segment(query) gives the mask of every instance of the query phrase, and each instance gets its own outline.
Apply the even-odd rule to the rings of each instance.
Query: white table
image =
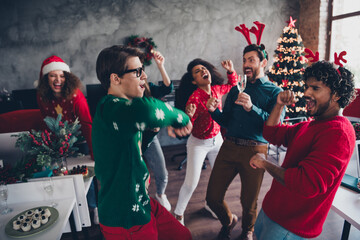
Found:
[[[86,196],[87,192],[88,193],[91,183],[92,182],[94,178],[92,177],[90,178],[84,179],[84,183],[83,183],[85,190],[86,195],[82,195],[82,192],[79,196],[80,191],[76,191],[77,193],[77,200],[78,200],[77,204],[78,214],[81,226],[81,229],[79,230],[79,221],[75,219],[75,223],[77,231],[80,231],[84,230],[83,232],[86,240],[88,237],[88,232],[86,227],[90,227],[91,225],[90,215],[89,214]],[[72,158],[68,158],[67,161],[68,169],[70,170],[78,165],[80,166],[85,165],[89,167],[94,167],[95,163],[91,158],[90,155],[80,156],[82,157]],[[66,233],[70,231],[70,227],[68,222],[66,229]],[[95,191],[97,195],[97,183],[96,181],[94,182],[95,186]],[[75,185],[79,186],[80,185],[79,181],[75,181]],[[74,210],[74,218],[77,219],[77,212],[76,214]],[[82,228],[85,227],[84,229]]]
[[[63,177],[72,177],[74,180],[75,189],[77,202],[77,207],[74,211],[74,215],[76,228],[77,231],[81,231],[83,227],[91,227],[91,221],[89,212],[88,207],[86,195],[88,193],[93,177],[86,178],[84,179],[81,174],[77,175],[69,175]],[[80,166],[85,165],[89,167],[94,167],[94,162],[89,155],[79,157],[75,158],[68,158],[67,161],[68,169],[70,170],[78,165]],[[70,225],[67,223],[66,232],[70,232]]]
[[[82,231],[82,227],[91,227],[91,222],[86,195],[89,190],[93,177],[85,178],[80,174],[71,175],[51,177],[54,179],[64,179],[69,178],[73,179],[74,186],[76,199],[76,206],[73,212],[76,231]],[[89,155],[76,158],[68,158],[67,163],[69,171],[75,166],[76,167],[78,165],[94,166],[94,162]],[[65,233],[71,231],[70,224],[68,221],[64,230]],[[37,178],[36,179],[32,179],[29,181],[41,181],[43,178]]]
[[[5,234],[5,227],[9,220],[18,214],[28,209],[43,206],[49,205],[49,201],[42,186],[42,181],[32,182],[12,184],[8,184],[8,206],[14,210],[12,212],[6,215],[0,215],[0,240],[13,240],[14,238],[10,237]],[[54,179],[54,189],[53,200],[59,205],[55,207],[59,211],[59,216],[54,224],[44,231],[26,238],[26,240],[38,240],[61,239],[61,236],[65,229],[66,224],[75,205],[76,199],[73,178],[66,178],[64,179]]]
[[[355,227],[360,230],[360,193],[353,191],[342,186],[340,186],[335,196],[331,209],[345,219],[342,236],[342,240],[348,239],[349,234],[351,225]]]

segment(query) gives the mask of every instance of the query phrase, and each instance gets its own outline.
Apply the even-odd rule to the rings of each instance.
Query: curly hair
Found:
[[[339,107],[343,108],[350,104],[356,97],[355,90],[354,75],[350,71],[343,67],[335,68],[333,64],[325,61],[319,61],[306,68],[305,72],[303,77],[305,81],[311,77],[313,77],[318,81],[322,81],[326,86],[330,88],[332,94],[337,94],[340,98],[338,101]]]
[[[77,76],[72,73],[64,71],[63,71],[65,78],[64,86],[63,87],[61,91],[61,96],[66,99],[71,99],[73,94],[76,90],[77,89],[82,87],[81,81],[80,80]],[[46,74],[39,80],[39,84],[37,88],[37,93],[38,93],[40,97],[42,97],[43,101],[48,102],[56,98],[49,84],[48,78],[48,74]]]
[[[189,63],[187,67],[187,71],[181,78],[179,87],[176,91],[175,102],[175,107],[176,107],[182,110],[185,110],[186,103],[189,98],[193,92],[197,89],[197,88],[198,87],[191,82],[195,80],[194,79],[192,75],[192,70],[195,66],[200,65],[202,65],[206,67],[209,71],[211,75],[211,79],[212,79],[211,85],[220,85],[224,83],[224,79],[214,65],[202,59],[198,58],[196,58]]]

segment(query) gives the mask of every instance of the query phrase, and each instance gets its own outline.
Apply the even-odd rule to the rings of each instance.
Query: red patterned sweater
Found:
[[[196,109],[195,113],[191,119],[193,126],[192,135],[197,138],[202,139],[207,139],[215,137],[219,133],[220,129],[220,125],[213,120],[211,116],[206,107],[207,100],[211,97],[203,89],[197,88],[192,94],[187,101],[186,105],[192,104],[196,104]],[[232,87],[237,84],[237,75],[235,71],[231,74],[227,75],[228,79],[228,83],[223,85],[217,85],[211,86],[211,93],[212,97],[216,98],[221,100],[222,96],[228,93]],[[218,107],[221,111],[222,107],[221,101]]]
[[[55,118],[56,118],[59,113],[61,113],[64,121],[66,120],[70,123],[74,122],[77,117],[80,122],[81,126],[81,130],[82,134],[86,140],[92,157],[93,159],[92,146],[91,134],[92,126],[92,120],[86,98],[79,88],[74,93],[72,98],[68,100],[61,98],[56,99],[45,103],[39,95],[37,97],[38,104],[43,117],[49,116]]]

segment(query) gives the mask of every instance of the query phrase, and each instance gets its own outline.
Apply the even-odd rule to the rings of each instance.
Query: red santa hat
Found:
[[[40,75],[40,79],[45,75],[52,71],[59,70],[70,72],[70,68],[69,67],[60,57],[54,55],[44,60],[41,67]]]

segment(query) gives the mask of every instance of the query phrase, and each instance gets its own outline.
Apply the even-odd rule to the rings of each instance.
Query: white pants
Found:
[[[220,131],[214,138],[208,139],[198,139],[192,135],[188,138],[186,148],[187,146],[187,158],[186,173],[185,177],[184,182],[180,190],[179,195],[178,201],[174,212],[176,215],[183,216],[188,203],[193,193],[197,186],[199,181],[203,163],[206,157],[208,158],[212,170],[216,158],[223,141]]]

